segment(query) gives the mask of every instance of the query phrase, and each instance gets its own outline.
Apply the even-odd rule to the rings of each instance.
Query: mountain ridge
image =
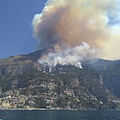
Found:
[[[120,73],[119,69],[120,61],[110,61],[99,59],[89,60],[82,62],[83,69],[76,68],[75,66],[67,65],[62,66],[58,65],[49,73],[48,67],[41,66],[38,62],[38,60],[45,50],[40,50],[26,55],[22,55],[14,56],[4,59],[0,60],[0,78],[1,98],[0,96],[1,104],[1,109],[8,108],[25,108],[23,109],[31,108],[60,109],[120,109],[120,103],[119,99],[120,95],[118,91],[119,87],[119,77],[120,79],[119,73]],[[4,107],[4,100],[8,100],[8,106]],[[113,84],[115,80],[118,84]],[[17,97],[15,102],[13,97]],[[112,69],[115,73],[111,74]],[[22,98],[24,102],[20,102]],[[15,105],[17,106],[13,106],[13,102]],[[116,67],[118,71],[116,72]],[[118,78],[114,80],[117,76]],[[113,77],[110,76],[113,75]]]

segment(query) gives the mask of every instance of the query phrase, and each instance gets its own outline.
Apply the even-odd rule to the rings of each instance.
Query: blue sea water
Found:
[[[32,111],[28,110],[1,110],[0,113],[0,120],[120,120],[120,111],[71,111],[63,110],[57,111],[59,110],[55,111],[43,110],[44,111],[38,110],[30,110]]]

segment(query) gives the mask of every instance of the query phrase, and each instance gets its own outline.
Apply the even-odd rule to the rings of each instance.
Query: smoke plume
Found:
[[[39,60],[39,63],[42,64],[50,66],[51,68],[59,64],[65,65],[70,64],[82,68],[81,64],[80,62],[86,59],[93,57],[98,57],[111,60],[119,59],[120,57],[120,52],[118,52],[120,49],[120,36],[119,38],[120,28],[119,22],[120,18],[120,5],[119,0],[99,0],[101,1],[93,0],[48,0],[42,12],[43,13],[37,14],[34,16],[32,24],[33,24],[34,36],[36,39],[40,40],[39,48],[46,49],[46,51],[43,55]]]

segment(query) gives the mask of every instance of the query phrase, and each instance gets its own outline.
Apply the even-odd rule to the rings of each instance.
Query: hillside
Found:
[[[111,61],[99,59],[95,59],[95,60],[85,62],[84,64],[85,66],[83,67],[91,68],[93,69],[102,75],[103,80],[104,84],[113,94],[119,98],[120,98],[120,91],[119,93],[120,89],[120,60]]]
[[[120,103],[119,99],[120,95],[119,91],[119,85],[120,71],[119,69],[120,61],[108,61],[97,59],[86,61],[82,63],[84,69],[80,69],[70,65],[66,66],[57,65],[49,74],[47,66],[46,68],[36,62],[44,51],[40,50],[33,53],[26,55],[13,56],[5,59],[0,60],[0,104],[0,109],[12,109],[21,108],[28,109],[33,108],[56,109],[120,109]]]

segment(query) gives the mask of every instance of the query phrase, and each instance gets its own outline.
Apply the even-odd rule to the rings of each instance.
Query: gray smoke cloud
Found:
[[[36,14],[33,19],[32,26],[33,24],[34,37],[39,40],[40,40],[40,43],[39,48],[47,49],[44,55],[39,59],[39,63],[42,64],[50,66],[50,68],[55,67],[57,64],[66,65],[70,64],[80,68],[82,68],[81,64],[80,62],[86,59],[94,57],[98,57],[106,59],[119,59],[120,57],[120,53],[115,51],[120,49],[120,36],[119,38],[120,28],[119,22],[120,16],[120,3],[119,5],[120,0],[102,0],[98,1],[94,0],[48,0],[41,14]]]

